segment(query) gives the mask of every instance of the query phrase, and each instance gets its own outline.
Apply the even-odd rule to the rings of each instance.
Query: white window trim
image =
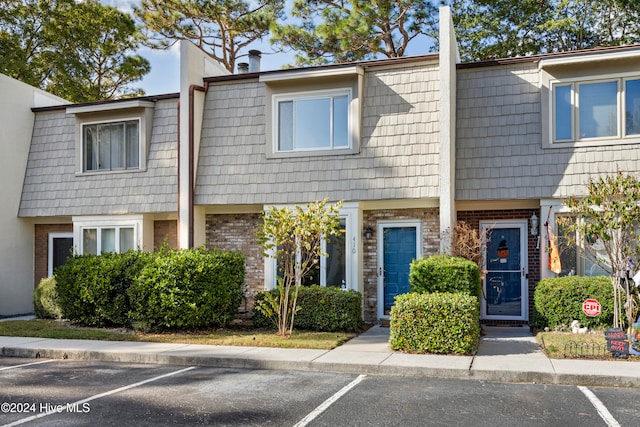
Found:
[[[632,144],[640,143],[640,135],[625,135],[626,126],[625,91],[625,81],[630,80],[640,80],[640,73],[615,73],[596,76],[556,79],[549,80],[547,114],[548,125],[547,130],[547,147],[560,148],[609,145]],[[577,85],[587,83],[601,83],[618,81],[617,102],[617,134],[612,136],[579,139],[579,99],[577,95]],[[572,139],[555,141],[555,90],[556,86],[571,86],[572,130]]]
[[[53,276],[53,240],[57,238],[74,238],[73,232],[52,232],[48,234],[48,277]],[[74,245],[75,248],[75,243]],[[75,242],[75,238],[74,241]]]
[[[549,212],[549,208],[551,208],[549,216],[549,223],[556,238],[556,244],[560,237],[557,225],[557,216],[570,216],[574,215],[571,209],[565,205],[561,201],[553,200],[541,200],[541,213]],[[540,221],[541,237],[540,247],[541,263],[541,279],[558,277],[555,273],[549,270],[548,265],[548,255],[547,250],[549,243],[547,236],[547,231],[544,225],[546,221],[546,215],[545,219]],[[585,271],[585,261],[584,257],[579,256],[580,251],[584,251],[584,245],[583,238],[578,232],[576,235],[576,245],[580,246],[580,249],[576,251],[576,261],[577,269],[574,273],[580,276],[584,276]]]
[[[127,172],[137,171],[141,170],[141,161],[143,154],[142,127],[142,123],[143,121],[140,116],[134,116],[130,117],[125,117],[116,119],[106,120],[87,121],[80,124],[80,144],[82,164],[81,167],[84,174],[93,174]],[[137,167],[116,169],[106,169],[86,170],[84,131],[85,126],[102,125],[113,123],[122,123],[129,122],[132,121],[138,121],[138,165]],[[126,149],[126,143],[125,145],[125,151]]]
[[[387,228],[416,227],[416,260],[423,258],[423,224],[421,220],[417,219],[407,219],[405,220],[397,220],[379,221],[377,225],[377,266],[376,270],[377,282],[377,313],[378,319],[389,319],[391,315],[384,315],[384,275],[380,272],[385,271],[384,260],[384,230]]]
[[[84,254],[83,241],[83,230],[88,229],[95,229],[114,228],[118,229],[123,228],[134,228],[134,248],[139,249],[143,248],[142,236],[143,224],[143,217],[140,215],[132,215],[130,216],[117,216],[83,217],[73,217],[73,225],[74,251],[79,254]],[[97,253],[101,254],[101,233],[97,232]],[[116,233],[116,253],[119,249],[119,233]]]
[[[345,219],[345,242],[346,270],[345,274],[347,279],[346,290],[358,290],[359,253],[361,244],[358,231],[361,227],[360,222],[359,208],[357,203],[345,203],[339,211],[339,215],[341,219]],[[275,289],[277,285],[277,261],[273,256],[273,252],[264,257],[265,277],[265,290]],[[326,258],[322,257],[320,261],[321,274],[320,275],[321,281],[320,286],[326,286]],[[278,205],[277,208],[281,208],[286,207],[294,210],[296,205]],[[273,206],[264,206],[264,210],[267,211]]]
[[[67,108],[67,113],[76,115],[75,148],[76,176],[107,174],[132,173],[146,172],[147,164],[147,157],[151,140],[153,121],[153,111],[154,103],[150,102],[101,104],[89,107],[80,107]],[[83,125],[119,122],[129,120],[139,120],[138,128],[139,148],[139,163],[138,168],[107,170],[85,171],[84,164],[84,158]]]
[[[338,88],[340,89],[320,90],[286,93],[273,95],[272,100],[272,127],[273,131],[272,146],[272,150],[274,154],[283,155],[317,153],[324,153],[351,152],[354,146],[353,136],[354,120],[353,110],[352,106],[354,102],[353,96],[353,92],[351,88]],[[347,95],[348,103],[348,146],[335,148],[329,147],[302,149],[295,149],[288,151],[280,151],[278,147],[279,143],[279,102],[307,100],[342,97]]]

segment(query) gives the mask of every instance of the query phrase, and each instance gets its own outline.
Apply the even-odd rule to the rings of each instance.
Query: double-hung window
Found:
[[[82,142],[84,165],[84,172],[135,169],[140,168],[140,144],[139,119],[101,123],[88,123],[82,125]]]
[[[286,94],[274,96],[274,116],[275,142],[276,152],[286,153],[291,152],[350,149],[352,145],[350,127],[350,104],[352,96],[350,89],[332,91],[318,91],[300,94]]]
[[[621,138],[631,137],[640,135],[640,78],[626,77],[618,77],[609,79],[595,80],[559,81],[552,84],[552,138],[554,143],[578,142],[591,140]]]

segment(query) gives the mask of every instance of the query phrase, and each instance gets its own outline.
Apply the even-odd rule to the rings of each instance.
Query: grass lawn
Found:
[[[80,327],[53,320],[16,320],[0,322],[0,336],[15,336],[66,339],[77,339],[127,341],[221,345],[318,349],[331,349],[336,347],[356,336],[356,333],[295,331],[291,337],[278,337],[274,330],[238,328],[229,328],[214,330],[173,333],[143,333],[121,328],[116,329]]]
[[[601,360],[613,360],[611,353],[607,351],[606,342],[603,332],[592,334],[573,334],[569,332],[540,332],[536,336],[539,343],[549,358],[585,358]],[[629,360],[640,362],[640,356],[629,355]]]

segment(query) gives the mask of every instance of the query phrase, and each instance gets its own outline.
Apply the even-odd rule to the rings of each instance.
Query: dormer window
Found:
[[[274,97],[277,124],[276,129],[277,151],[282,152],[322,150],[347,149],[351,148],[349,125],[349,104],[351,100],[351,90],[331,92],[319,92],[293,95],[291,94]]]
[[[289,158],[315,156],[348,155],[360,153],[361,106],[363,95],[363,69],[357,66],[348,66],[335,69],[326,69],[287,71],[268,73],[260,76],[260,81],[265,83],[266,93],[266,127],[267,147],[265,151],[267,158]]]
[[[82,141],[84,165],[84,172],[99,171],[106,171],[130,169],[140,169],[140,146],[139,119],[102,123],[87,123],[82,125]]]
[[[121,101],[71,106],[67,108],[67,113],[75,115],[76,119],[76,175],[103,173],[112,173],[142,171],[146,170],[146,162],[150,141],[154,102],[142,100],[125,100]]]

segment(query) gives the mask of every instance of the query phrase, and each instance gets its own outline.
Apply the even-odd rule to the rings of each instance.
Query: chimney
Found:
[[[249,71],[249,64],[245,62],[242,62],[237,64],[238,72],[238,74],[247,74]]]
[[[254,72],[258,72],[260,71],[260,67],[261,53],[259,50],[250,50],[249,53],[249,72],[253,73]]]

